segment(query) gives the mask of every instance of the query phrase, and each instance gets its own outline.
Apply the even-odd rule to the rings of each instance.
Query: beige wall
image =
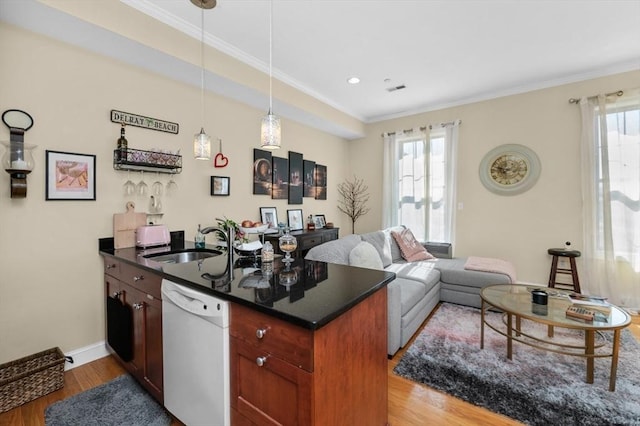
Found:
[[[259,206],[276,206],[281,220],[286,217],[287,201],[251,195],[252,150],[257,146],[260,119],[266,112],[208,94],[205,127],[209,134],[223,138],[223,150],[231,165],[221,170],[191,158],[191,137],[200,127],[200,90],[11,26],[0,24],[0,47],[4,60],[0,62],[0,111],[12,108],[25,109],[35,118],[35,126],[26,133],[26,141],[40,145],[35,151],[36,168],[30,175],[27,199],[10,199],[8,174],[0,176],[0,363],[57,345],[66,353],[104,340],[102,262],[97,251],[97,239],[112,235],[112,213],[123,212],[126,200],[121,190],[128,173],[113,170],[111,157],[120,128],[109,121],[109,110],[119,109],[180,123],[179,136],[130,127],[126,130],[130,148],[182,149],[184,170],[176,179],[181,188],[175,197],[164,198],[165,221],[172,230],[183,229],[191,239],[198,223],[213,224],[216,217],[258,219]],[[567,104],[567,98],[639,86],[640,71],[613,76],[366,125],[368,137],[350,142],[287,120],[283,121],[284,148],[275,155],[285,156],[289,149],[328,166],[328,201],[304,200],[303,214],[321,213],[342,228],[341,236],[350,232],[350,220],[338,211],[335,185],[354,174],[366,180],[371,192],[370,212],[355,225],[359,234],[381,227],[381,133],[461,118],[459,157],[458,200],[465,207],[458,212],[455,254],[502,257],[516,263],[521,281],[546,283],[549,265],[546,249],[570,239],[576,248],[581,249],[581,224],[578,152],[580,118],[577,106]],[[530,191],[514,197],[501,197],[486,191],[478,179],[478,166],[484,154],[497,145],[516,142],[533,148],[542,161],[542,175]],[[44,201],[45,149],[97,155],[97,201]],[[209,197],[209,177],[213,175],[231,176],[231,197]],[[139,210],[145,210],[149,200],[134,199]],[[0,125],[0,140],[8,140],[8,129]],[[156,176],[146,176],[149,184]]]
[[[97,238],[112,236],[112,214],[124,211],[126,200],[121,189],[128,172],[112,170],[112,155],[119,133],[119,125],[110,122],[109,111],[113,108],[180,123],[180,134],[174,135],[132,127],[126,128],[129,147],[141,149],[180,149],[183,154],[183,172],[175,178],[180,188],[175,197],[163,197],[164,221],[173,230],[186,230],[187,239],[192,239],[198,224],[213,225],[216,217],[259,220],[259,206],[277,206],[280,220],[286,220],[287,208],[302,208],[305,215],[321,213],[344,229],[349,229],[349,219],[337,210],[335,185],[348,176],[347,143],[342,139],[287,120],[283,120],[283,147],[275,155],[286,157],[289,149],[328,167],[328,201],[305,199],[303,205],[289,206],[287,201],[252,195],[252,173],[253,149],[258,147],[260,121],[266,110],[259,110],[213,95],[207,95],[205,128],[209,135],[223,138],[223,153],[230,159],[227,168],[215,169],[210,162],[195,161],[191,156],[191,139],[200,128],[200,90],[8,25],[0,24],[0,50],[4,58],[0,63],[0,111],[14,108],[26,110],[34,117],[35,126],[25,134],[26,142],[38,145],[34,153],[36,168],[28,177],[28,195],[26,199],[11,199],[9,193],[9,174],[0,176],[0,363],[58,345],[66,353],[104,340],[102,260],[98,254]],[[97,155],[97,201],[45,201],[44,187],[45,149]],[[231,176],[231,197],[213,197],[209,195],[210,175]],[[138,211],[146,211],[148,200],[133,197]],[[9,140],[9,130],[3,124],[0,128],[0,140]],[[147,174],[145,178],[150,185],[156,176]],[[140,175],[134,172],[132,179],[139,180]]]
[[[567,103],[569,98],[636,87],[640,86],[640,71],[636,71],[547,89],[470,104],[372,124],[367,127],[367,137],[349,144],[349,154],[353,161],[355,174],[366,181],[371,189],[371,212],[357,223],[357,232],[366,232],[381,227],[381,167],[370,166],[382,164],[382,133],[392,131],[461,119],[458,155],[458,203],[463,203],[463,209],[457,211],[455,256],[471,255],[503,258],[516,264],[519,280],[526,282],[547,283],[551,260],[546,252],[547,248],[561,246],[568,240],[576,250],[582,247],[582,225],[579,158],[580,118],[579,106]],[[526,145],[536,152],[542,162],[542,172],[537,184],[527,192],[516,196],[498,196],[486,190],[479,180],[479,164],[485,154],[494,147],[511,143]]]

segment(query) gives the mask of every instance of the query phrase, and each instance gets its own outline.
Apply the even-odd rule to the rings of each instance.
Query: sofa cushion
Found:
[[[361,235],[362,240],[369,243],[373,245],[378,252],[380,258],[384,267],[388,266],[392,263],[391,246],[389,240],[383,231],[377,231]]]
[[[426,295],[427,291],[426,287],[422,282],[406,279],[396,278],[396,281],[400,281],[401,291],[401,314],[403,316],[413,308]]]
[[[304,259],[310,260],[347,265],[349,264],[349,255],[352,249],[361,242],[360,236],[353,234],[321,244],[310,249]]]
[[[354,266],[382,270],[383,268],[383,264],[378,252],[372,244],[368,242],[362,241],[355,246],[351,251],[349,255],[349,265]]]
[[[410,262],[395,263],[384,269],[385,270],[396,274],[396,279],[401,278],[405,280],[420,281],[425,287],[427,292],[431,290],[441,279],[440,271],[436,267],[435,261],[421,261],[419,262]]]
[[[410,229],[405,229],[399,233],[392,230],[391,234],[400,248],[403,257],[406,261],[411,262],[422,260],[426,260],[434,258],[415,238]]]
[[[495,284],[507,284],[511,282],[510,277],[507,275],[497,273],[483,272],[464,269],[467,258],[456,258],[452,259],[437,259],[435,265],[436,268],[440,270],[440,280],[445,283],[460,285],[470,287],[482,288],[488,285]]]
[[[400,232],[407,228],[402,225],[399,226],[391,227],[384,230],[385,238],[388,242],[390,246],[390,251],[392,260],[392,264],[393,263],[404,260],[402,254],[398,245],[395,240],[391,235],[391,232]]]

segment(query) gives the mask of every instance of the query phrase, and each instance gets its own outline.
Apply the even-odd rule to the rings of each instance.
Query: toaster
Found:
[[[136,228],[136,246],[138,247],[145,248],[164,245],[169,245],[171,241],[170,233],[166,225],[147,225]]]

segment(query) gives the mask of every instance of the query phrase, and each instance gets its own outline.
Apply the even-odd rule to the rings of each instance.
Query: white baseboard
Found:
[[[91,345],[87,346],[65,353],[65,356],[71,356],[74,360],[73,364],[68,362],[65,363],[65,370],[68,370],[96,360],[109,355],[110,353],[104,340]]]

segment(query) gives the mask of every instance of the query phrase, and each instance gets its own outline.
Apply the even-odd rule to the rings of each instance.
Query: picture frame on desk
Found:
[[[319,215],[315,215],[313,219],[314,220],[314,224],[316,229],[321,229],[325,227],[326,226],[326,222],[325,215],[321,214]]]
[[[260,216],[262,224],[267,224],[269,229],[278,229],[278,223],[277,211],[276,207],[260,207]]]
[[[301,209],[287,209],[288,221],[288,226],[291,231],[304,230],[304,224],[303,217]]]

